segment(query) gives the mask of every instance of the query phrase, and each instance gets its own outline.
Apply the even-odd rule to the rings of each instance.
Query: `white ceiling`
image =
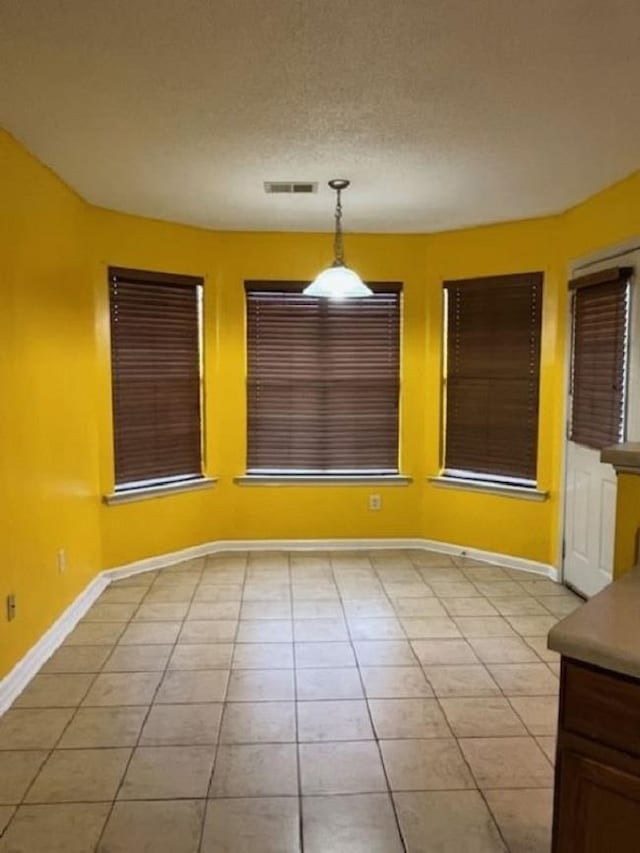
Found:
[[[633,0],[1,0],[0,5],[0,122],[90,202],[123,211],[220,229],[273,230],[331,230],[333,199],[324,182],[335,176],[348,176],[354,184],[344,199],[347,231],[423,232],[559,212],[640,167],[640,2]],[[323,184],[317,196],[266,196],[263,180],[311,180]]]

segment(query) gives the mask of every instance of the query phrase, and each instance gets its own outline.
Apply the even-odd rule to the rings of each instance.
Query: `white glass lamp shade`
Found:
[[[361,298],[373,295],[371,289],[363,283],[359,276],[354,271],[343,265],[337,265],[324,270],[318,275],[312,283],[305,288],[304,294],[309,296],[333,299]]]

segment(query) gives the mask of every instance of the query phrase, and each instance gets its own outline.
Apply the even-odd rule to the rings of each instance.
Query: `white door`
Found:
[[[567,474],[566,489],[564,581],[587,597],[595,594],[612,580],[615,530],[616,488],[616,475],[612,466],[600,462],[600,452],[569,440],[567,447]]]
[[[614,551],[617,483],[615,470],[611,465],[600,463],[600,448],[594,448],[587,442],[579,443],[571,439],[571,420],[575,388],[570,387],[568,405],[569,427],[567,431],[563,577],[565,582],[586,596],[592,596],[612,580]],[[631,400],[638,392],[631,393],[631,385],[636,383],[636,369],[630,370],[629,356],[637,348],[629,346],[635,324],[631,317],[630,287],[627,301],[623,380],[625,403],[623,407],[619,436],[610,442],[612,444],[626,436],[631,438],[626,422]],[[633,251],[598,264],[592,264],[575,275],[597,272],[613,266],[631,266],[638,260],[637,253]],[[591,344],[591,335],[582,333],[581,347],[594,347],[593,356],[597,354],[597,341]],[[572,301],[572,326],[575,319],[575,297]],[[574,351],[571,356],[573,364]]]

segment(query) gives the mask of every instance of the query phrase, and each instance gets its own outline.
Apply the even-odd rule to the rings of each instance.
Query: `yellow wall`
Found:
[[[0,316],[0,387],[3,393],[0,420],[0,541],[2,545],[0,571],[0,677],[21,657],[101,568],[98,498],[99,490],[96,412],[99,404],[95,389],[95,346],[92,293],[87,287],[86,205],[12,139],[0,131],[0,290],[2,297]],[[5,617],[5,599],[9,592],[16,594],[17,618],[9,624]],[[58,573],[57,549],[66,548],[68,566],[63,574]]]
[[[0,568],[0,593],[17,592],[19,617],[9,625],[0,617],[0,676],[20,658],[98,570],[218,539],[419,537],[510,554],[547,563],[557,563],[560,518],[567,298],[565,281],[570,259],[637,234],[640,174],[626,180],[561,216],[434,235],[348,235],[349,261],[369,280],[399,280],[404,283],[402,360],[401,471],[414,479],[409,486],[238,486],[232,479],[245,471],[245,361],[243,284],[245,279],[308,279],[330,260],[331,242],[327,234],[216,233],[102,210],[84,203],[6,134],[0,133],[0,285],[2,292],[0,369],[10,404],[0,420],[2,447],[0,511],[5,559]],[[542,269],[545,274],[538,485],[550,493],[545,503],[438,488],[426,480],[440,468],[442,279]],[[200,275],[205,277],[206,473],[219,478],[215,488],[108,507],[100,501],[113,487],[107,284],[106,270],[109,264]],[[622,479],[619,530],[629,528],[639,495]],[[62,576],[57,571],[56,550],[65,546],[69,565]],[[370,513],[367,500],[370,493],[382,494],[382,511]],[[618,547],[617,566],[627,561],[626,545]]]
[[[620,473],[618,477],[615,542],[614,576],[617,577],[624,573],[636,564],[640,555],[639,551],[640,539],[640,475]]]

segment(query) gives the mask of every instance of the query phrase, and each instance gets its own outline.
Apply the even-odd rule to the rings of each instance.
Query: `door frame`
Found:
[[[616,244],[610,245],[570,260],[566,268],[565,285],[579,274],[596,271],[599,266],[603,268],[625,262],[635,267],[636,273],[632,280],[629,310],[629,337],[626,412],[627,440],[640,440],[640,293],[636,292],[640,284],[640,234]],[[563,392],[561,411],[563,432],[561,462],[561,498],[560,502],[557,549],[558,559],[558,581],[565,584],[565,532],[567,509],[567,470],[570,408],[569,403],[571,376],[573,333],[573,302],[570,297],[567,304],[565,319],[566,323]],[[629,412],[637,413],[630,417]]]

